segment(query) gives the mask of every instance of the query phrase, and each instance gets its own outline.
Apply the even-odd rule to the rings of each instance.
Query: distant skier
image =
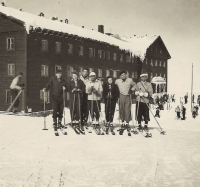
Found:
[[[194,102],[195,97],[193,93],[192,98],[192,103],[194,103]]]
[[[131,113],[131,99],[130,94],[132,93],[131,89],[136,85],[134,81],[130,78],[127,78],[127,72],[125,71],[121,71],[120,74],[120,78],[115,81],[115,83],[118,87],[120,93],[119,98],[119,110],[120,120],[122,121],[122,125],[121,128],[123,129],[127,129],[129,133],[130,129],[129,123],[132,118]]]
[[[177,114],[177,119],[180,119],[180,115],[181,111],[179,106],[178,105],[175,109],[175,111]]]
[[[57,70],[55,76],[51,77],[49,81],[46,85],[44,89],[42,90],[45,92],[51,89],[52,93],[52,99],[53,117],[53,125],[55,130],[57,130],[57,128],[62,127],[62,123],[61,125],[63,114],[64,105],[63,98],[63,91],[67,91],[66,90],[67,85],[65,80],[64,80],[62,76],[62,72],[61,70]],[[58,117],[58,122],[57,120]]]
[[[84,131],[84,129],[83,124],[81,119],[82,111],[81,104],[82,106],[82,95],[85,91],[85,85],[83,81],[78,78],[78,73],[75,71],[73,71],[72,74],[72,78],[68,83],[67,91],[70,93],[70,99],[69,101],[71,118],[73,127],[75,127],[79,128],[79,123],[81,123],[81,130]]]
[[[198,108],[194,107],[192,109],[192,117],[195,118],[196,118],[197,114],[197,109]]]
[[[182,116],[181,120],[185,120],[186,110],[186,109],[183,105],[182,108]]]
[[[113,121],[115,109],[117,100],[118,100],[119,96],[119,91],[117,85],[113,83],[113,78],[109,76],[107,78],[107,84],[106,82],[103,86],[103,96],[105,103],[105,108],[106,120],[107,124],[106,125],[107,129],[111,128],[112,131],[113,129]]]
[[[102,83],[97,79],[96,78],[96,74],[95,72],[91,72],[89,76],[89,80],[90,81],[86,82],[86,92],[88,95],[88,106],[90,113],[92,121],[92,125],[98,127],[96,128],[100,128],[99,124],[100,112],[100,102],[103,90],[102,85]],[[96,122],[95,120],[96,118]]]
[[[175,95],[176,94],[172,95],[172,102],[175,102]]]
[[[10,86],[10,90],[12,98],[12,100],[14,100],[18,94],[19,91],[24,89],[24,84],[21,83],[21,79],[23,75],[22,71],[21,73],[20,71],[19,74],[13,79],[11,84]],[[18,107],[20,102],[19,100],[19,96],[18,98],[14,104],[13,107],[13,113],[17,113]]]
[[[160,102],[159,101],[158,105],[159,106],[155,109],[164,110],[163,104]]]
[[[200,107],[200,95],[198,95],[197,102],[197,103]]]
[[[184,96],[185,102],[186,105],[188,101],[188,96],[187,94]]]
[[[160,119],[160,110],[158,109],[156,109],[156,112],[155,117],[159,117]]]
[[[148,122],[150,121],[149,112],[149,97],[152,96],[153,92],[153,89],[151,83],[147,82],[148,74],[146,73],[144,73],[140,75],[140,77],[141,81],[137,83],[135,95],[137,96],[136,101],[137,99],[136,110],[136,115],[138,123],[138,128],[139,130],[143,128],[142,127],[141,123],[143,120],[143,118],[145,123],[144,127],[144,130],[147,131],[148,131]]]
[[[199,108],[197,104],[196,107],[195,105],[197,116],[198,114],[198,112]]]

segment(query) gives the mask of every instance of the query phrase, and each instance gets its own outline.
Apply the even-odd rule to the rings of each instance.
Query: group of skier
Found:
[[[102,118],[101,107],[101,100],[103,96],[105,103],[105,111],[106,133],[109,129],[113,132],[113,121],[116,104],[118,101],[119,107],[119,117],[122,123],[121,128],[123,130],[131,131],[129,123],[132,119],[132,100],[131,95],[135,93],[137,102],[136,107],[136,119],[138,122],[138,127],[142,129],[142,121],[145,121],[144,130],[148,131],[149,111],[149,98],[153,93],[151,83],[147,82],[148,74],[144,73],[140,75],[141,81],[136,84],[132,79],[127,77],[127,71],[120,71],[120,78],[114,82],[112,77],[108,76],[106,82],[102,85],[101,81],[97,79],[95,72],[90,72],[88,77],[88,71],[86,68],[81,71],[81,76],[79,77],[77,72],[75,71],[72,72],[72,79],[67,83],[63,78],[61,70],[58,70],[55,75],[49,81],[43,90],[45,92],[50,89],[52,90],[53,121],[54,129],[63,127],[61,123],[63,116],[63,100],[65,92],[67,92],[70,94],[70,98],[69,102],[71,118],[71,124],[74,129],[78,129],[84,132],[84,127],[88,128],[90,132],[92,126],[100,130],[100,118]],[[92,125],[88,127],[88,119]]]

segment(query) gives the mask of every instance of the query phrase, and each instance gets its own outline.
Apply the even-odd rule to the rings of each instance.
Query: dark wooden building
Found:
[[[51,20],[46,19],[42,13],[37,16],[33,15],[14,9],[3,6],[0,9],[0,110],[6,110],[12,100],[9,88],[11,82],[18,72],[24,72],[23,82],[26,86],[21,98],[20,106],[22,110],[32,109],[32,111],[39,111],[43,110],[43,99],[44,95],[41,91],[52,75],[54,75],[56,69],[62,69],[65,80],[70,80],[71,74],[74,69],[80,72],[83,67],[89,68],[97,73],[98,77],[105,78],[109,75],[117,79],[120,70],[126,70],[136,83],[139,79],[139,75],[143,70],[149,73],[149,80],[155,76],[161,76],[167,79],[167,75],[168,59],[171,58],[160,36],[152,36],[145,49],[145,53],[143,58],[135,52],[122,47],[121,44],[126,42],[112,34],[104,34],[104,29],[102,25],[99,26],[98,31],[91,31],[81,28],[69,25],[67,20],[61,22],[54,18]],[[47,100],[48,100],[47,109],[51,109],[51,102],[50,93],[48,93]],[[142,40],[149,37],[137,38],[137,40]],[[50,23],[51,26],[45,26]]]

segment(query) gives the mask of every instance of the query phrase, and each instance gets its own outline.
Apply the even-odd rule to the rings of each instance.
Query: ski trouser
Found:
[[[91,115],[92,121],[95,117],[98,122],[100,115],[100,110],[99,112],[100,108],[100,100],[95,101],[97,100],[88,100],[88,107]],[[93,107],[91,106],[93,105]],[[93,104],[92,103],[93,101]]]
[[[72,122],[74,120],[79,121],[81,116],[81,114],[80,114],[79,114],[79,110],[80,108],[80,112],[81,113],[82,96],[83,95],[77,92],[75,92],[71,94],[70,93],[70,98],[69,102],[70,110],[71,118]],[[79,96],[77,95],[80,94]],[[80,98],[80,102],[79,100]]]
[[[182,118],[185,119],[185,112],[182,112]]]
[[[10,91],[12,98],[12,100],[14,100],[18,94],[19,91],[16,89],[11,89]],[[19,100],[19,96],[13,106],[14,108],[18,108],[20,101]]]
[[[177,118],[180,118],[180,112],[177,112]]]
[[[128,124],[130,120],[131,121],[132,117],[131,119],[131,100],[130,95],[124,95],[120,94],[119,101],[119,112],[120,118],[122,121],[126,121]]]
[[[147,103],[147,104],[143,102],[139,102],[139,109],[138,106],[138,101],[136,104],[136,113],[138,124],[141,124],[141,121],[145,121],[145,124],[148,124],[148,121],[150,121],[149,112],[149,107],[148,109],[149,103]],[[138,110],[138,115],[137,113]]]
[[[63,115],[63,109],[64,105],[63,100],[63,96],[62,94],[60,95],[52,95],[52,102],[53,112],[53,116],[54,120],[56,118],[62,119]]]
[[[105,99],[105,107],[106,121],[109,122],[113,122],[114,115],[116,104],[116,99],[110,98],[109,99]]]
[[[88,95],[85,93],[83,93],[82,100],[81,110],[82,112],[82,122],[85,122],[83,121],[87,122],[88,120],[88,113],[89,115],[88,106]]]

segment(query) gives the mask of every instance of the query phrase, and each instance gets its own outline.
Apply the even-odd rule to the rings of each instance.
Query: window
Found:
[[[102,70],[100,69],[98,69],[98,77],[102,77]]]
[[[113,53],[113,60],[116,61],[117,61],[117,54],[115,53]]]
[[[113,72],[113,77],[116,78],[117,78],[117,71],[115,69]]]
[[[40,102],[43,103],[44,103],[45,100],[45,103],[50,103],[50,93],[48,90],[47,92],[43,92],[43,90],[40,90]]]
[[[156,59],[155,64],[156,67],[158,64]]]
[[[153,66],[153,60],[151,58],[151,66]]]
[[[14,38],[12,38],[8,37],[7,39],[6,37],[6,42],[7,44],[6,49],[9,51],[14,51],[15,49],[15,43]]]
[[[67,67],[67,74],[68,76],[72,76],[73,68],[74,67],[68,66]]]
[[[129,72],[127,70],[127,78],[129,78]]]
[[[131,60],[130,55],[126,55],[126,62],[131,62]]]
[[[137,80],[138,76],[137,71],[135,71],[135,77]]]
[[[72,44],[68,44],[68,54],[73,54],[73,45]]]
[[[132,63],[136,63],[136,57],[134,55],[132,58]]]
[[[133,71],[132,74],[132,78],[135,78],[135,75]]]
[[[164,72],[163,77],[164,78],[166,78],[166,74]]]
[[[166,67],[165,61],[163,64],[163,67]]]
[[[61,42],[55,42],[55,52],[57,53],[61,53]]]
[[[106,51],[106,59],[110,60],[110,51]]]
[[[153,77],[153,73],[151,73],[150,76],[151,80]]]
[[[106,77],[110,76],[110,70],[106,70]]]
[[[7,66],[7,70],[8,76],[15,76],[15,64],[8,64]]]
[[[42,51],[48,51],[48,40],[42,40]]]
[[[84,47],[83,46],[79,46],[79,56],[83,56],[84,54]]]
[[[98,58],[100,58],[101,60],[102,56],[102,50],[98,50]]]
[[[94,53],[94,49],[93,48],[89,48],[89,58],[91,58],[95,57]]]
[[[79,67],[79,76],[81,76],[82,75],[83,67]]]
[[[42,65],[41,68],[41,76],[45,77],[49,76],[49,69],[48,65]]]
[[[89,73],[93,72],[93,68],[89,68]]]
[[[62,67],[58,65],[56,65],[55,68],[55,72],[58,70],[62,70]]]
[[[123,54],[120,54],[120,62],[123,62]]]
[[[102,59],[105,59],[105,52],[106,51],[102,50]]]
[[[6,104],[11,104],[12,102],[12,98],[10,90],[6,90]]]
[[[160,53],[162,54],[162,49],[160,49]]]

